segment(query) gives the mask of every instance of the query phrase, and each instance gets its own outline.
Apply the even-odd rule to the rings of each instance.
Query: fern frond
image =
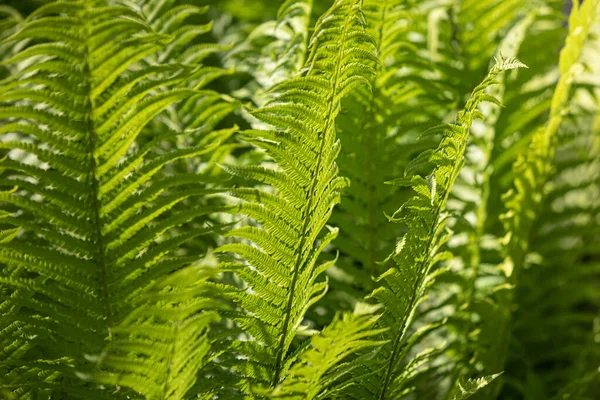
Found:
[[[343,382],[343,378],[353,369],[357,362],[348,362],[347,358],[360,350],[378,346],[383,342],[374,339],[384,331],[380,329],[372,329],[378,318],[373,315],[373,307],[358,304],[354,312],[338,316],[321,332],[311,338],[311,346],[298,355],[299,360],[289,371],[287,375],[279,385],[267,393],[268,399],[305,399],[310,400],[314,399],[329,398],[341,390],[346,390],[354,384],[350,382]]]
[[[505,195],[505,203],[508,211],[503,217],[503,223],[507,234],[504,240],[506,256],[501,267],[510,285],[516,286],[529,250],[533,226],[539,215],[544,196],[544,190],[552,168],[552,160],[555,154],[557,133],[564,119],[564,112],[569,100],[569,93],[574,77],[581,69],[579,61],[588,34],[599,10],[599,1],[589,0],[580,5],[575,2],[569,18],[569,33],[567,37],[565,47],[561,50],[559,66],[561,76],[556,86],[552,99],[548,123],[534,132],[527,153],[520,156],[513,166],[514,189]],[[510,336],[510,315],[502,323],[507,334],[502,336],[497,345],[496,367],[500,369],[506,356],[506,346]],[[513,302],[514,296],[513,291],[508,290],[498,299],[501,307],[508,309]],[[494,390],[499,390],[497,384]]]
[[[362,385],[374,397],[379,399],[396,398],[405,394],[406,385],[415,375],[402,375],[402,363],[411,346],[406,342],[407,334],[417,307],[423,300],[428,286],[436,273],[430,274],[431,267],[443,258],[438,249],[450,238],[446,228],[448,215],[445,209],[450,190],[456,180],[464,162],[464,154],[469,138],[472,121],[479,116],[478,106],[481,102],[494,101],[491,96],[485,93],[486,88],[495,83],[496,76],[502,71],[523,66],[517,59],[500,59],[491,69],[487,78],[475,89],[464,110],[459,113],[456,123],[446,126],[442,140],[436,150],[428,151],[417,157],[407,166],[406,171],[414,171],[422,169],[426,165],[433,165],[435,170],[426,177],[408,174],[391,182],[393,184],[411,187],[417,194],[406,202],[389,220],[404,223],[408,226],[408,231],[398,243],[391,257],[397,265],[382,274],[378,279],[380,286],[370,295],[384,305],[385,312],[380,325],[391,328],[386,338],[391,342],[382,350],[381,367],[375,373],[377,378],[370,377]],[[418,340],[418,336],[407,340]],[[426,327],[423,334],[428,332]]]
[[[568,103],[568,95],[574,77],[580,70],[579,59],[591,25],[598,9],[598,2],[591,0],[584,3],[580,10],[576,1],[569,20],[570,34],[567,38],[565,46],[561,51],[560,64],[561,77],[553,94],[549,120],[545,127],[534,132],[527,156],[521,156],[514,166],[515,185],[516,191],[507,194],[505,201],[510,212],[505,216],[505,228],[510,234],[508,251],[513,264],[508,266],[510,270],[518,269],[526,251],[528,237],[535,215],[535,205],[540,203],[542,190],[550,170],[550,163],[554,153],[555,136],[563,119],[564,110]],[[507,260],[508,265],[512,262]]]
[[[453,398],[453,400],[464,400],[470,397],[486,386],[498,377],[501,374],[497,374],[474,379],[468,379],[462,382],[458,381],[458,390],[459,390]]]
[[[328,272],[332,289],[323,300],[326,310],[347,309],[374,289],[373,278],[389,267],[380,264],[393,249],[397,238],[402,234],[402,228],[388,223],[384,213],[390,214],[411,195],[406,188],[384,184],[399,175],[414,156],[437,145],[435,140],[416,141],[416,136],[433,123],[441,123],[444,117],[443,110],[448,106],[444,95],[449,90],[438,79],[433,65],[419,43],[412,43],[411,38],[422,34],[422,22],[427,18],[418,5],[406,0],[388,0],[384,1],[366,1],[364,6],[368,31],[375,40],[380,61],[372,65],[375,71],[371,84],[373,89],[357,88],[344,101],[341,113],[337,120],[342,148],[339,159],[340,171],[352,181],[350,187],[344,190],[342,202],[332,215],[331,223],[340,228],[340,235],[332,251],[339,251],[339,262]],[[314,316],[316,322],[325,323],[332,315]]]
[[[2,326],[19,326],[19,330],[10,330],[1,338],[4,348],[21,349],[19,355],[2,361],[0,369],[7,377],[4,388],[17,395],[26,397],[54,389],[53,396],[72,398],[106,398],[111,396],[99,387],[79,380],[74,372],[90,370],[91,366],[82,356],[97,354],[113,339],[113,329],[122,323],[137,305],[136,296],[156,280],[196,260],[176,253],[182,241],[211,231],[210,226],[199,227],[194,234],[186,233],[168,240],[166,234],[191,219],[221,210],[219,206],[186,209],[181,206],[186,199],[202,197],[212,192],[200,186],[198,177],[176,176],[159,180],[158,175],[166,166],[182,159],[205,155],[232,133],[203,131],[207,139],[193,148],[161,153],[157,150],[165,141],[196,130],[164,131],[145,144],[140,143],[140,135],[150,121],[174,103],[201,94],[199,90],[183,86],[188,79],[199,79],[206,71],[198,68],[182,66],[144,65],[146,59],[171,41],[169,36],[153,31],[144,18],[126,6],[110,6],[102,1],[53,1],[37,9],[8,40],[15,42],[31,42],[24,50],[7,61],[21,71],[0,82],[0,115],[3,120],[2,134],[20,138],[3,142],[8,155],[1,162],[3,188],[16,187],[12,192],[2,192],[0,197],[7,214],[4,221],[25,228],[12,241],[1,245],[0,281],[2,285],[1,304],[6,311]]]
[[[318,278],[334,261],[319,264],[319,254],[337,235],[337,229],[325,228],[332,209],[339,201],[339,191],[347,182],[339,176],[335,162],[339,149],[334,122],[340,108],[340,101],[350,89],[366,82],[372,71],[368,64],[376,58],[372,53],[372,39],[365,33],[360,1],[340,0],[317,22],[311,42],[310,53],[302,75],[283,82],[274,89],[279,95],[252,115],[274,127],[274,131],[251,131],[246,134],[248,141],[264,151],[275,163],[274,167],[252,166],[230,166],[225,168],[234,174],[269,185],[274,191],[258,189],[252,192],[232,190],[231,195],[247,200],[239,205],[238,212],[255,220],[261,226],[236,228],[229,236],[245,239],[254,244],[242,243],[226,244],[218,251],[235,253],[240,257],[222,266],[241,276],[247,287],[232,294],[245,312],[236,320],[252,339],[238,344],[247,362],[237,368],[247,379],[262,384],[278,385],[294,358],[290,349],[308,308],[322,297],[328,285]]]
[[[96,362],[96,370],[81,377],[111,386],[124,386],[132,388],[147,399],[183,399],[196,380],[198,370],[209,361],[210,342],[207,335],[210,323],[220,318],[214,310],[223,307],[214,299],[214,291],[206,282],[213,272],[202,266],[193,266],[178,271],[146,289],[135,300],[136,308],[117,326],[112,330],[113,338],[105,350],[92,361]]]
[[[597,368],[600,363],[600,349],[593,339],[598,330],[597,311],[600,306],[600,295],[594,288],[598,283],[597,241],[600,234],[598,192],[600,188],[600,145],[598,129],[583,109],[574,107],[577,121],[590,121],[591,129],[567,119],[563,121],[557,140],[553,167],[544,189],[544,200],[539,209],[539,216],[531,233],[527,256],[515,290],[514,302],[518,306],[513,314],[512,337],[506,361],[507,381],[505,391],[528,391],[541,397],[554,398],[570,395],[576,398],[585,398],[598,390]],[[571,106],[587,103],[587,99],[581,96],[583,90],[574,90]],[[522,388],[514,382],[532,381],[540,383]],[[556,366],[550,371],[546,369],[547,364]],[[545,329],[539,327],[543,321]],[[585,52],[592,50],[586,46]],[[568,329],[560,328],[568,324]]]
[[[462,55],[466,61],[465,69],[472,72],[479,71],[485,68],[490,58],[495,54],[497,45],[501,40],[506,30],[511,28],[515,20],[525,7],[527,2],[520,0],[485,0],[481,1],[469,0],[461,0],[459,7],[457,21],[461,28],[458,32]]]
[[[457,343],[455,353],[457,364],[454,386],[459,384],[458,376],[476,376],[482,373],[481,368],[485,368],[487,360],[479,358],[481,353],[486,353],[488,346],[486,332],[481,333],[481,325],[493,325],[487,321],[481,322],[487,315],[495,315],[499,310],[488,310],[494,303],[489,297],[494,291],[501,288],[504,283],[503,279],[495,279],[487,266],[494,263],[500,255],[488,244],[494,241],[488,220],[494,211],[490,206],[490,194],[493,182],[492,175],[494,171],[491,167],[494,148],[498,140],[497,123],[504,112],[504,108],[488,105],[481,107],[484,118],[473,130],[471,142],[466,150],[465,165],[454,186],[449,201],[453,202],[448,208],[456,212],[459,216],[453,227],[457,235],[466,235],[468,239],[449,246],[455,257],[460,257],[460,262],[454,259],[453,280],[447,279],[439,291],[447,291],[451,283],[458,287],[452,291],[456,297],[455,307],[452,312],[452,323],[450,328]],[[537,19],[537,9],[528,14],[511,28],[496,50],[496,56],[516,57],[528,31]],[[488,92],[501,103],[504,99],[509,77],[502,77],[497,85],[491,86]]]
[[[237,71],[248,73],[252,76],[252,80],[238,91],[237,95],[246,98],[250,97],[256,105],[261,106],[273,96],[268,93],[268,89],[281,82],[294,76],[303,66],[308,54],[309,26],[313,0],[285,0],[278,10],[277,20],[266,22],[256,27],[243,42],[234,47],[227,56],[226,65],[234,65]]]
[[[7,6],[0,6],[0,62],[3,62],[15,53],[19,48],[13,43],[8,43],[3,40],[14,33],[23,19],[19,12],[11,7]],[[4,78],[4,69],[11,66],[2,65],[1,68],[2,74],[0,78]],[[8,72],[12,72],[10,68]]]

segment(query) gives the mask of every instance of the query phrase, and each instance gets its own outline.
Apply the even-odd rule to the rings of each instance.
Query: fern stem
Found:
[[[348,29],[348,25],[350,21],[350,15],[348,14],[345,19],[341,35],[341,42],[339,51],[337,52],[334,73],[332,80],[332,85],[331,96],[327,113],[327,119],[322,133],[319,151],[316,165],[312,175],[312,182],[308,194],[307,205],[303,213],[302,217],[304,221],[301,231],[299,232],[300,240],[295,252],[296,256],[291,286],[285,309],[285,317],[282,334],[277,351],[274,376],[272,384],[274,386],[279,383],[281,375],[282,363],[286,350],[286,339],[290,326],[291,312],[295,295],[295,290],[302,262],[303,249],[306,243],[307,237],[307,231],[309,227],[311,210],[314,199],[314,194],[318,181],[316,177],[321,169],[322,157],[328,129],[330,126],[334,130],[333,124],[335,117],[334,109],[335,109],[334,99],[337,92],[338,80],[341,68],[341,62],[342,56],[345,46],[344,38]]]
[[[102,287],[103,299],[105,306],[105,314],[109,339],[111,336],[111,330],[113,315],[112,307],[110,301],[110,295],[108,281],[108,269],[105,257],[105,246],[102,231],[102,220],[100,212],[102,206],[99,197],[99,183],[96,174],[97,163],[95,157],[96,141],[95,124],[93,113],[95,108],[94,99],[92,98],[91,71],[89,60],[90,53],[89,46],[90,31],[87,14],[89,3],[84,1],[85,7],[82,17],[85,37],[84,38],[85,47],[84,54],[84,69],[83,73],[86,78],[85,83],[86,91],[87,127],[88,137],[89,167],[89,178],[91,182],[91,198],[93,211],[91,216],[93,228],[93,238],[97,246],[96,261],[99,267]]]
[[[409,312],[404,315],[400,324],[400,328],[395,338],[392,346],[393,350],[388,363],[384,380],[378,399],[380,400],[384,400],[392,377],[394,368],[399,352],[401,348],[400,344],[405,334],[414,313],[415,304],[418,299],[416,295],[418,287],[420,287],[424,279],[427,275],[427,271],[423,271],[419,274],[419,278],[414,284],[411,291],[411,297],[407,309]],[[438,216],[433,221],[428,234],[428,238],[429,238],[425,254],[429,254],[431,251],[431,247],[434,241],[434,234],[441,210],[442,205],[441,203],[437,206],[434,215]],[[419,266],[419,271],[420,271],[427,267],[430,258],[426,257]],[[447,198],[449,191],[447,191],[444,198]]]
[[[424,251],[425,257],[418,268],[418,279],[414,284],[411,291],[411,298],[407,310],[410,311],[403,316],[398,333],[394,339],[393,346],[393,350],[387,366],[384,382],[378,400],[384,400],[392,377],[395,364],[401,347],[400,345],[414,313],[415,306],[418,299],[416,295],[419,288],[428,274],[428,269],[431,268],[429,255],[431,252],[435,237],[435,232],[442,209],[445,205],[450,193],[450,191],[462,167],[462,163],[455,163],[449,176],[448,184],[443,198],[437,205],[433,213],[434,217],[427,236],[428,238],[427,246]],[[461,140],[462,144],[457,153],[462,156],[466,148],[467,140]],[[463,133],[468,136],[469,125],[463,123]],[[467,110],[472,112],[472,109]]]
[[[473,119],[473,114],[477,107],[479,102],[476,98],[472,98],[468,101],[464,110],[459,113],[457,121],[462,127],[461,136],[459,140],[460,145],[457,151],[457,158],[447,176],[447,181],[442,183],[438,181],[439,187],[443,188],[443,196],[437,203],[433,211],[433,215],[427,236],[427,244],[422,252],[424,258],[417,268],[417,278],[412,287],[410,300],[408,304],[407,311],[401,321],[398,333],[394,339],[392,352],[387,367],[383,385],[380,392],[379,400],[384,400],[387,392],[401,346],[402,341],[405,335],[415,310],[418,299],[417,296],[418,288],[421,287],[432,266],[431,257],[434,243],[436,239],[436,230],[439,223],[440,215],[445,207],[452,188],[462,168],[464,158],[464,154],[468,143],[470,129]],[[487,79],[492,80],[500,71],[492,68]]]

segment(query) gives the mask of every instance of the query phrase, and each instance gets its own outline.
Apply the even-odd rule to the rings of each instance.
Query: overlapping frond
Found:
[[[305,311],[325,293],[328,284],[318,278],[334,261],[319,263],[319,255],[337,235],[337,230],[325,226],[333,208],[339,201],[339,190],[346,186],[346,180],[338,176],[335,160],[339,151],[339,143],[336,138],[335,119],[339,112],[341,99],[355,87],[366,83],[372,71],[370,65],[375,59],[371,39],[365,31],[360,1],[339,0],[317,22],[310,44],[310,53],[301,75],[285,81],[276,87],[277,97],[253,113],[256,118],[272,126],[273,130],[245,132],[248,141],[264,151],[273,161],[273,166],[226,167],[234,174],[268,185],[267,189],[253,188],[232,190],[230,194],[243,200],[236,211],[257,221],[257,226],[245,226],[234,230],[228,235],[252,242],[226,244],[218,251],[234,253],[238,256],[222,266],[243,279],[247,286],[231,294],[242,307],[243,313],[235,319],[251,338],[237,344],[245,360],[234,367],[251,382],[277,385],[295,357],[291,349],[297,331],[302,329]]]
[[[575,1],[569,20],[570,33],[562,50],[559,64],[561,76],[553,95],[549,121],[543,128],[534,132],[529,150],[526,155],[521,156],[514,166],[515,191],[511,191],[506,197],[505,201],[509,210],[504,219],[506,230],[511,236],[507,238],[510,257],[507,261],[508,276],[512,276],[512,270],[519,269],[525,255],[532,224],[537,217],[536,209],[542,200],[543,187],[550,172],[552,158],[555,151],[556,136],[564,115],[564,111],[568,104],[570,88],[572,84],[574,75],[581,70],[579,59],[590,28],[595,19],[598,8],[598,1],[591,0],[583,3],[581,10]]]
[[[362,383],[365,393],[355,395],[381,399],[398,398],[410,392],[410,382],[419,376],[429,357],[440,349],[428,349],[405,363],[405,358],[414,343],[440,324],[436,323],[421,328],[418,332],[407,335],[416,309],[425,297],[427,287],[441,270],[431,272],[433,266],[448,257],[448,253],[439,250],[451,236],[446,228],[448,217],[446,202],[464,162],[464,154],[469,138],[470,129],[474,119],[480,116],[478,105],[483,102],[498,103],[497,99],[485,92],[486,88],[495,82],[496,75],[505,70],[523,67],[517,59],[501,59],[493,66],[487,78],[475,89],[464,110],[460,112],[455,123],[436,126],[427,131],[425,135],[441,133],[443,137],[437,149],[423,152],[407,166],[404,177],[393,180],[392,184],[411,187],[418,194],[410,199],[389,219],[405,224],[408,230],[398,243],[391,257],[396,264],[378,278],[380,286],[370,295],[384,305],[385,312],[381,320],[381,326],[389,327],[389,344],[383,346],[381,364],[368,367],[375,370]],[[434,170],[426,177],[414,174],[428,165],[434,165]]]
[[[154,31],[142,17],[129,7],[120,5],[110,6],[101,1],[58,1],[39,7],[9,40],[13,42],[30,41],[29,45],[6,62],[18,66],[18,72],[0,82],[0,130],[7,155],[1,162],[1,200],[4,204],[3,223],[19,226],[23,229],[10,243],[3,243],[0,249],[3,321],[2,342],[12,355],[1,362],[4,389],[24,399],[58,382],[64,382],[54,395],[72,398],[108,398],[112,396],[76,379],[74,371],[91,367],[82,354],[99,354],[112,336],[112,328],[120,324],[136,306],[136,295],[155,280],[196,260],[199,256],[175,254],[181,242],[212,231],[206,226],[165,239],[162,235],[192,218],[205,215],[215,210],[205,207],[191,207],[180,213],[182,200],[207,195],[200,176],[173,176],[157,179],[158,173],[168,164],[207,153],[218,143],[222,135],[217,133],[198,146],[165,152],[155,151],[163,141],[175,138],[186,131],[165,130],[144,144],[137,143],[139,134],[149,122],[171,104],[197,95],[199,91],[183,86],[187,79],[201,78],[205,71],[192,67],[144,66],[143,60],[170,43],[172,37]]]
[[[569,32],[565,46],[561,51],[559,65],[561,75],[553,94],[548,122],[534,132],[527,152],[519,157],[513,166],[514,188],[504,196],[508,212],[502,217],[507,234],[504,240],[506,248],[506,257],[500,267],[510,285],[516,285],[529,252],[533,225],[539,217],[545,194],[544,190],[552,169],[552,162],[556,149],[556,136],[563,121],[565,108],[568,106],[570,89],[575,75],[582,69],[579,61],[587,36],[599,10],[599,1],[589,0],[580,6],[575,2],[569,20]],[[496,368],[502,368],[511,334],[510,315],[507,315],[502,323],[504,335],[500,336],[494,350]],[[509,309],[514,302],[514,292],[510,289],[501,293],[498,299],[501,308]],[[499,384],[494,389],[498,390]]]
[[[0,5],[0,397],[8,399],[226,399],[362,399],[592,399],[600,390],[600,250],[600,120],[597,103],[600,96],[600,0],[564,1],[524,0],[198,0],[7,0],[16,10]]]
[[[515,292],[515,302],[519,305],[514,314],[513,332],[506,368],[508,377],[506,392],[521,391],[519,387],[511,384],[515,379],[519,381],[528,379],[539,383],[530,389],[536,396],[550,398],[555,395],[576,389],[583,398],[585,393],[591,394],[598,390],[597,379],[568,388],[569,381],[576,381],[597,371],[600,364],[600,348],[593,338],[598,316],[596,311],[600,305],[600,293],[592,288],[598,285],[598,256],[597,245],[600,233],[599,213],[600,163],[598,141],[593,132],[588,132],[563,124],[554,164],[555,171],[548,180],[543,205],[540,210],[539,221],[532,231],[526,268],[521,274]],[[551,371],[547,371],[545,366],[551,364],[555,366]],[[561,328],[568,322],[568,329]]]
[[[234,47],[227,57],[227,65],[235,66],[236,71],[247,73],[252,77],[251,81],[238,91],[237,95],[244,98],[250,98],[257,106],[261,106],[272,97],[273,93],[269,93],[268,89],[287,79],[292,78],[303,66],[308,54],[308,47],[310,19],[313,4],[313,0],[287,0],[280,6],[276,20],[266,22],[256,27],[243,42]]]
[[[176,400],[188,398],[189,392],[197,378],[197,371],[210,360],[209,356],[210,344],[208,337],[209,324],[219,319],[215,310],[222,307],[215,299],[213,287],[206,284],[207,279],[213,275],[212,271],[200,265],[186,268],[176,272],[143,291],[135,300],[136,308],[117,326],[112,330],[113,337],[104,351],[91,361],[97,362],[94,371],[81,377],[113,387],[123,386],[132,388],[146,399]]]
[[[226,52],[230,46],[203,41],[199,38],[210,32],[213,27],[213,22],[198,24],[193,22],[207,13],[209,7],[205,6],[201,7],[188,4],[178,4],[173,0],[165,1],[146,0],[130,2],[132,7],[137,8],[148,18],[148,22],[154,31],[172,37],[170,43],[145,60],[150,65],[168,64],[175,68],[195,68],[199,73],[186,79],[185,86],[197,92],[183,101],[172,105],[146,128],[147,136],[151,137],[166,130],[188,130],[188,134],[179,136],[170,142],[170,146],[178,149],[197,146],[203,142],[204,133],[208,132],[219,125],[227,117],[240,108],[240,103],[230,97],[211,90],[211,86],[215,81],[233,74],[234,68],[222,68],[205,64],[207,58]],[[230,144],[226,146],[223,144],[213,151],[210,156],[213,166],[224,159],[235,147]],[[188,158],[182,169],[174,171],[169,168],[167,174],[196,171],[203,167],[198,159]],[[216,174],[219,168],[212,168],[211,173]],[[227,135],[226,131],[222,131],[223,135]]]
[[[8,43],[3,40],[13,34],[23,20],[22,16],[18,12],[18,11],[8,6],[0,6],[0,41],[0,62],[13,54],[17,49],[14,43]],[[8,66],[2,65],[0,72],[0,78],[4,78],[4,69]]]
[[[430,124],[443,121],[440,111],[445,108],[440,106],[442,86],[429,66],[427,58],[418,51],[418,47],[410,42],[409,37],[418,34],[420,27],[418,21],[425,18],[411,2],[403,0],[384,1],[365,1],[364,7],[368,25],[368,32],[374,37],[380,61],[373,65],[376,72],[371,83],[372,91],[365,88],[356,89],[344,102],[343,111],[337,120],[342,148],[339,161],[341,172],[351,180],[351,186],[344,191],[343,200],[332,216],[332,223],[340,228],[340,237],[335,246],[340,252],[340,260],[332,274],[332,286],[336,291],[330,303],[334,305],[347,301],[346,297],[358,300],[371,291],[373,287],[372,277],[385,270],[379,265],[393,249],[396,238],[400,235],[401,228],[387,223],[384,213],[392,213],[397,205],[407,199],[407,191],[402,188],[383,184],[400,174],[413,156],[428,148],[435,146],[433,140],[416,143],[411,141]]]
[[[458,8],[456,22],[459,27],[456,38],[460,44],[461,55],[465,63],[464,67],[466,71],[481,73],[486,67],[490,58],[495,54],[497,46],[509,29],[514,25],[514,21],[525,8],[527,2],[522,0],[460,0]],[[535,8],[533,4],[528,7]]]
[[[285,378],[278,386],[267,393],[268,399],[306,400],[332,398],[339,392],[350,388],[356,383],[343,380],[357,364],[357,360],[347,361],[348,357],[362,350],[380,345],[382,342],[374,339],[384,330],[372,328],[379,317],[373,315],[373,307],[359,303],[353,313],[344,313],[341,317],[337,316],[323,331],[311,338],[311,346],[305,350],[298,356],[299,360],[290,370]]]
[[[481,320],[486,316],[493,316],[503,311],[495,308],[495,304],[490,298],[496,290],[501,290],[505,280],[491,272],[500,259],[498,240],[491,231],[489,217],[493,210],[489,210],[489,204],[493,170],[491,166],[494,146],[497,140],[496,126],[504,108],[486,105],[481,107],[484,119],[475,123],[472,134],[472,139],[466,151],[465,164],[453,188],[448,208],[459,215],[453,228],[456,232],[456,237],[463,234],[464,239],[453,241],[449,246],[454,255],[452,279],[446,279],[439,291],[446,291],[453,284],[454,307],[449,313],[452,317],[453,340],[457,342],[454,352],[459,367],[455,376],[476,376],[482,374],[485,363],[479,359],[480,351],[486,352],[488,345],[487,330],[481,333]],[[519,50],[528,30],[535,21],[537,11],[533,11],[518,22],[510,29],[496,51],[496,57],[519,57]],[[502,102],[508,85],[508,76],[502,76],[497,85],[491,86],[487,92]],[[486,321],[486,326],[491,328],[494,321]],[[455,379],[455,385],[459,385],[459,380]],[[488,333],[495,335],[492,328]]]
[[[539,216],[532,230],[527,257],[515,293],[516,311],[514,315],[513,332],[506,362],[507,380],[502,393],[524,392],[523,388],[513,382],[527,381],[537,383],[527,388],[531,396],[554,398],[566,397],[577,398],[592,397],[598,390],[598,367],[600,363],[600,348],[594,338],[598,331],[598,310],[600,298],[593,288],[598,285],[598,243],[600,228],[598,194],[600,187],[600,150],[597,97],[587,95],[599,92],[600,86],[593,81],[583,86],[578,82],[585,82],[586,75],[598,76],[598,45],[593,30],[597,32],[600,26],[593,24],[579,61],[587,72],[575,76],[569,107],[556,138],[556,154],[553,159],[553,166],[544,190],[544,199],[539,209]],[[555,366],[549,371],[547,365]]]

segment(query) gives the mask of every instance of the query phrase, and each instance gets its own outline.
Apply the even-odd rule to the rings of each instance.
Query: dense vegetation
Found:
[[[31,0],[4,2],[0,14],[0,399],[378,399],[596,399],[600,388],[600,1],[518,0],[187,0]]]

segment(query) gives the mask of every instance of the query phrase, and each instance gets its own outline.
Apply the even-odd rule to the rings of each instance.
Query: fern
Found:
[[[185,1],[181,0],[9,0],[0,7],[0,395],[2,399],[322,399],[593,399],[598,391],[600,352],[599,239],[599,2],[496,0],[280,0]]]
[[[461,268],[452,282],[458,284],[457,300],[453,323],[455,327],[456,340],[460,343],[455,350],[460,367],[456,371],[456,378],[465,374],[476,375],[483,373],[477,369],[488,363],[481,354],[487,352],[488,340],[487,331],[481,332],[481,323],[475,323],[486,315],[493,315],[504,311],[498,309],[490,310],[494,303],[490,298],[496,290],[502,290],[503,279],[489,280],[493,275],[486,266],[495,263],[499,256],[498,247],[494,248],[494,239],[489,228],[489,205],[493,173],[492,162],[494,147],[500,133],[495,128],[505,109],[491,106],[481,110],[485,118],[479,126],[474,127],[472,141],[466,150],[465,165],[452,191],[449,209],[457,208],[458,219],[453,228],[465,232],[467,239],[449,246],[454,255],[461,257]],[[517,57],[527,31],[536,20],[537,9],[528,14],[511,28],[497,50],[497,56]],[[493,87],[488,92],[502,102],[508,85],[508,76]],[[489,334],[494,335],[492,328]]]
[[[555,138],[563,119],[563,113],[568,101],[568,96],[574,75],[581,68],[578,63],[588,32],[598,10],[598,2],[587,1],[580,7],[575,3],[569,19],[570,34],[567,38],[565,46],[561,51],[559,66],[561,75],[553,95],[548,123],[533,133],[529,150],[526,156],[521,156],[514,165],[514,180],[515,190],[507,193],[505,199],[508,211],[504,216],[504,224],[507,234],[505,239],[507,255],[501,268],[505,273],[509,284],[515,285],[523,267],[529,246],[533,224],[539,213],[539,207],[543,200],[543,192],[550,172],[551,162],[555,152]],[[510,336],[510,322],[506,321],[504,325],[505,333],[500,340],[497,363],[501,366],[506,355],[506,342]],[[513,291],[507,291],[499,300],[502,308],[508,308],[513,301]]]
[[[556,135],[555,147],[556,151],[544,190],[544,200],[540,207],[536,224],[532,228],[524,269],[519,278],[514,297],[520,306],[514,314],[513,331],[505,368],[510,375],[502,392],[519,391],[511,382],[522,379],[520,370],[536,383],[531,392],[544,397],[558,396],[588,397],[597,390],[596,367],[600,362],[597,346],[593,341],[597,315],[595,309],[599,297],[587,286],[596,284],[595,242],[598,236],[598,206],[596,193],[598,189],[598,134],[596,101],[590,101],[586,96],[588,89],[580,84],[586,77],[582,73],[574,81],[569,102],[570,106]],[[597,48],[591,45],[591,31],[579,59],[582,65],[593,73],[596,68],[592,61],[597,55]],[[544,320],[549,329],[542,331],[537,327]],[[569,329],[558,328],[565,321],[569,321]],[[556,366],[551,372],[544,367],[551,363]],[[553,336],[546,333],[557,329]]]
[[[221,308],[220,304],[214,300],[214,292],[206,283],[207,278],[211,275],[210,271],[200,266],[186,268],[177,272],[146,289],[137,299],[137,308],[112,330],[114,337],[96,361],[98,370],[81,377],[114,387],[123,386],[132,388],[149,399],[183,399],[194,383],[197,373],[209,360],[210,343],[207,334],[209,324],[219,318],[216,312],[204,310]]]
[[[190,176],[150,181],[166,164],[208,152],[215,144],[206,144],[153,157],[148,153],[164,139],[183,133],[166,131],[144,146],[135,146],[136,138],[147,123],[171,104],[194,95],[196,90],[176,86],[205,72],[191,67],[173,69],[163,66],[135,67],[145,57],[157,51],[170,40],[168,36],[153,32],[145,21],[131,9],[123,6],[107,6],[99,1],[56,1],[41,7],[28,17],[22,28],[11,37],[11,41],[32,40],[32,44],[5,63],[22,65],[19,71],[3,81],[0,89],[1,115],[8,121],[0,128],[3,134],[18,132],[20,140],[2,142],[2,148],[10,151],[2,163],[2,186],[11,190],[2,192],[1,200],[7,204],[3,222],[24,228],[14,240],[2,245],[2,286],[3,326],[19,327],[2,331],[2,341],[9,354],[2,363],[5,386],[21,397],[32,396],[41,389],[60,383],[63,396],[88,398],[92,396],[109,397],[75,378],[75,371],[89,369],[83,354],[98,354],[114,336],[113,330],[122,323],[137,305],[136,295],[154,280],[197,259],[193,256],[179,256],[172,253],[183,240],[209,232],[209,226],[165,241],[160,240],[161,234],[191,218],[211,213],[211,208],[193,208],[161,218],[185,199],[206,194],[207,190],[198,186],[198,177]]]
[[[435,114],[441,99],[436,98],[435,92],[443,86],[434,81],[425,81],[434,75],[424,67],[427,61],[414,49],[408,38],[416,28],[409,22],[420,17],[410,6],[407,1],[367,1],[364,6],[370,34],[374,37],[381,62],[374,64],[375,74],[372,79],[372,91],[365,88],[354,91],[344,103],[344,111],[338,119],[342,149],[339,162],[342,173],[349,177],[351,184],[344,192],[343,201],[332,217],[332,222],[341,229],[340,237],[335,244],[341,253],[336,275],[332,272],[332,286],[337,291],[358,300],[373,289],[371,277],[377,275],[384,270],[378,265],[393,249],[395,241],[400,232],[398,228],[387,223],[384,212],[392,213],[396,205],[407,199],[401,188],[383,184],[400,174],[412,156],[434,145],[430,142],[411,143],[415,131],[425,129],[424,125],[442,117]],[[335,298],[330,302],[337,303],[346,299]],[[396,72],[401,67],[408,71],[401,74]]]
[[[234,189],[231,194],[247,201],[240,204],[238,212],[255,219],[262,227],[245,226],[234,230],[228,234],[257,244],[235,243],[223,245],[218,251],[237,253],[242,259],[225,264],[224,268],[236,272],[249,286],[231,294],[245,311],[236,320],[253,339],[238,344],[239,350],[246,358],[246,365],[237,366],[241,374],[256,382],[277,385],[293,360],[290,348],[307,309],[324,294],[328,284],[316,280],[333,262],[318,264],[318,258],[323,249],[336,237],[338,231],[331,229],[319,239],[334,205],[339,202],[339,191],[347,182],[338,176],[335,160],[340,148],[335,136],[335,118],[339,111],[341,97],[358,84],[363,84],[371,71],[366,62],[374,60],[369,37],[365,32],[360,2],[340,0],[317,23],[311,42],[310,53],[302,75],[282,83],[275,88],[280,95],[252,114],[277,130],[245,132],[249,141],[266,152],[275,162],[278,169],[259,166],[227,167],[232,173],[271,185],[276,189],[275,193],[257,189]]]
[[[406,202],[390,219],[395,222],[402,222],[408,224],[408,231],[398,243],[395,251],[391,256],[397,264],[381,275],[378,279],[383,284],[370,295],[385,306],[386,312],[382,320],[383,326],[390,327],[389,344],[383,351],[382,368],[377,374],[377,378],[368,380],[376,384],[364,382],[364,386],[371,396],[381,399],[398,397],[406,394],[406,384],[418,373],[415,363],[422,363],[429,355],[425,353],[418,356],[402,370],[400,366],[412,343],[436,326],[432,324],[409,338],[409,342],[405,343],[408,330],[417,307],[424,297],[426,289],[437,272],[430,273],[432,266],[449,255],[437,250],[449,239],[449,235],[445,230],[448,215],[445,211],[445,205],[451,189],[462,167],[464,154],[472,122],[479,114],[477,107],[483,101],[498,102],[495,98],[485,93],[485,89],[494,82],[494,78],[502,71],[524,66],[517,59],[508,59],[499,61],[490,71],[489,75],[475,90],[465,109],[459,113],[457,123],[437,126],[429,130],[428,134],[442,132],[443,138],[436,150],[423,152],[409,164],[405,171],[405,177],[394,180],[391,184],[411,186],[417,194]],[[412,174],[427,164],[432,164],[436,167],[432,173],[425,178]]]
[[[497,374],[475,379],[469,379],[464,382],[458,382],[459,392],[454,396],[453,400],[461,400],[466,399],[470,397],[486,386],[500,375]]]
[[[307,48],[309,36],[308,32],[313,0],[289,0],[282,3],[276,20],[266,22],[256,27],[243,42],[236,46],[227,56],[227,64],[235,67],[237,71],[245,72],[251,75],[252,79],[237,95],[243,97],[251,97],[254,103],[260,106],[264,104],[273,93],[269,94],[268,89],[292,77],[303,67],[307,54]]]
[[[311,347],[303,351],[299,356],[300,361],[292,367],[282,383],[268,393],[268,398],[277,399],[308,399],[329,398],[335,393],[353,386],[353,382],[346,382],[341,386],[339,381],[349,374],[356,364],[356,360],[349,362],[341,362],[351,355],[363,349],[380,345],[382,342],[373,339],[384,330],[372,329],[378,318],[371,315],[372,309],[359,303],[353,313],[346,313],[340,318],[336,317],[321,333],[311,338]]]

